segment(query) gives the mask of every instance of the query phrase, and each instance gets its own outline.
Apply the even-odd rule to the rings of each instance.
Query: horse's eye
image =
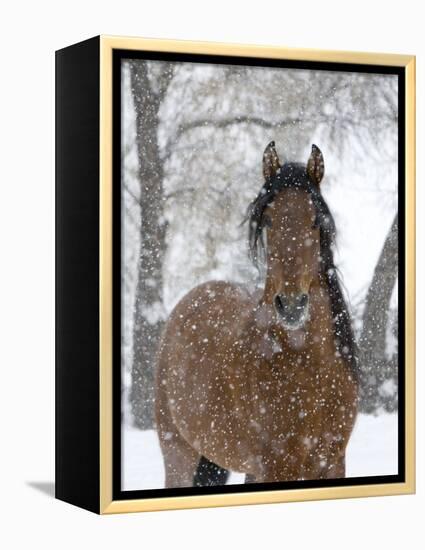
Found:
[[[268,228],[272,227],[272,225],[270,217],[264,214],[262,222],[262,227],[264,228]]]

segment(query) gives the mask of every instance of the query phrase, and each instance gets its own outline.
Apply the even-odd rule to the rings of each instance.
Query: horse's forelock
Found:
[[[289,163],[282,166],[274,178],[269,179],[265,182],[255,200],[249,205],[248,210],[247,218],[249,222],[249,247],[251,259],[258,268],[258,257],[265,252],[263,245],[262,233],[265,226],[263,214],[266,208],[283,189],[290,188],[300,189],[309,193],[316,210],[316,214],[321,233],[321,242],[327,248],[332,247],[335,237],[335,225],[333,217],[322,195],[318,186],[311,182],[308,176],[304,165],[297,163]]]

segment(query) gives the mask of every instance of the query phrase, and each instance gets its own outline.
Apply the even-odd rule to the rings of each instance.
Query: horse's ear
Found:
[[[263,154],[263,175],[265,180],[267,181],[274,177],[278,171],[281,167],[277,153],[275,147],[275,142],[271,141],[267,146]]]
[[[323,178],[324,174],[324,159],[322,153],[318,147],[313,144],[311,153],[307,163],[307,173],[311,180],[318,185],[319,185]]]

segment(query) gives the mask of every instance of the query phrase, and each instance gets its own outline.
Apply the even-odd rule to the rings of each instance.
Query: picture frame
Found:
[[[292,49],[288,48],[103,36],[99,36],[56,52],[56,498],[100,514],[265,503],[407,494],[415,491],[415,89],[415,57],[410,55]],[[125,114],[125,77],[124,61],[146,61],[193,66],[223,67],[260,68],[265,71],[303,71],[307,82],[311,73],[364,75],[364,81],[353,84],[366,87],[368,76],[386,75],[394,78],[396,93],[395,127],[396,162],[393,174],[398,212],[397,253],[398,284],[396,385],[398,398],[396,427],[397,471],[392,473],[312,478],[279,479],[275,481],[194,486],[147,486],[126,489],[124,481],[126,439],[123,433],[123,337],[126,309],[122,292],[125,212],[123,208],[123,122]],[[263,167],[266,180],[270,170],[283,170],[274,143],[264,143]],[[316,161],[319,149],[314,145],[306,166],[316,174],[324,160]],[[190,74],[173,81],[174,89],[189,89],[194,77]],[[176,99],[161,116],[163,121],[178,118]],[[258,149],[259,163],[260,168],[263,151]],[[211,138],[203,136],[205,147]]]

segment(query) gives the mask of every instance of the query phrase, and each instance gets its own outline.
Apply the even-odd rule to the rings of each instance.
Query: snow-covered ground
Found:
[[[397,429],[397,414],[382,414],[378,416],[365,415],[361,414],[358,418],[348,447],[347,458],[347,477],[355,477],[397,474],[398,466]],[[164,484],[164,472],[162,458],[157,436],[154,430],[141,431],[126,424],[123,428],[123,490],[133,490],[161,488]],[[233,473],[229,480],[229,484],[243,483],[245,477],[241,474]]]

